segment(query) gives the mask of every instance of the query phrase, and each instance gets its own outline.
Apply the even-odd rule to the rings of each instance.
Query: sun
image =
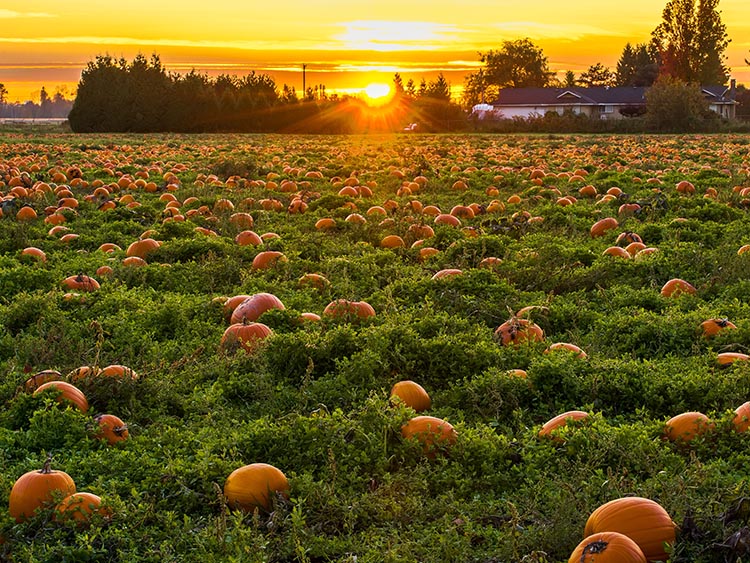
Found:
[[[363,91],[366,100],[369,105],[374,106],[383,105],[389,101],[391,92],[391,88],[388,84],[382,83],[371,83],[365,87]]]

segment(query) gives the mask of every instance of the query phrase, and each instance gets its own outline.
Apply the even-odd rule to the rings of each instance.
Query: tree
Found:
[[[543,53],[542,49],[537,47],[529,38],[510,41],[504,41],[502,47],[497,50],[491,50],[486,53],[480,53],[480,60],[485,66],[485,77],[488,85],[495,85],[501,88],[546,87],[553,74],[549,71],[547,58]]]
[[[648,44],[644,43],[633,46],[628,42],[624,48],[620,58],[617,64],[615,82],[616,86],[651,86],[657,78],[659,70],[659,54],[653,43]]]
[[[569,70],[564,74],[563,86],[567,88],[573,87],[577,85],[578,80],[574,72]]]
[[[712,113],[709,108],[699,86],[691,84],[667,75],[662,75],[646,93],[646,121],[655,131],[683,132],[699,130],[705,126]]]
[[[613,86],[615,82],[615,74],[607,67],[600,63],[593,64],[586,71],[582,73],[578,79],[578,82],[584,86],[589,87]]]
[[[696,0],[677,0],[669,0],[663,11],[663,21],[652,31],[652,43],[659,53],[661,61],[660,72],[689,83],[710,84],[725,84],[729,75],[729,69],[725,63],[726,59],[725,52],[730,40],[717,8],[719,0]]]
[[[6,103],[8,92],[4,84],[0,83],[0,105],[2,105]]]

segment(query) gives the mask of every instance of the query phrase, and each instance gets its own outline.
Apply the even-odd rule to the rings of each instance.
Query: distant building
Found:
[[[508,88],[500,90],[498,99],[490,104],[479,104],[474,107],[472,113],[479,119],[504,119],[538,117],[544,116],[548,112],[555,112],[561,115],[566,111],[594,118],[607,119],[620,119],[645,113],[647,87],[565,87],[563,88]],[[702,91],[709,104],[709,108],[724,118],[731,119],[735,117],[735,83],[733,79],[730,86],[701,86]]]

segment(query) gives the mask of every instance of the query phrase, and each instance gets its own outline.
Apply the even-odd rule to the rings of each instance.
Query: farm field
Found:
[[[750,140],[744,136],[462,136],[84,135],[0,133],[0,560],[20,562],[94,561],[99,562],[565,562],[583,538],[589,515],[606,502],[634,495],[658,502],[675,524],[675,542],[650,558],[682,562],[747,561],[750,556],[750,404],[750,254]],[[50,456],[51,469],[67,472],[78,491],[100,496],[103,509],[65,511],[55,505],[73,490],[55,491],[39,512],[18,515],[19,477],[42,469]],[[231,473],[254,462],[270,464],[285,474],[289,484],[242,509],[224,487]],[[390,397],[394,384],[415,381],[430,398],[413,391],[403,400]],[[436,417],[426,431],[405,437],[415,416]],[[116,415],[110,442],[102,434],[100,414]],[[572,411],[559,428],[548,432],[547,421]],[[639,512],[622,525],[638,526]],[[73,384],[80,395],[51,380]]]

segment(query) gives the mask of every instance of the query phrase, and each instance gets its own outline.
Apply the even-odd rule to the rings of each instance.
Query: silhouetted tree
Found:
[[[725,63],[725,51],[730,41],[718,9],[719,0],[696,0],[676,0],[669,0],[662,13],[663,21],[652,31],[652,42],[660,54],[660,73],[669,75],[683,81],[704,84],[725,84],[729,74],[729,70]]]
[[[615,82],[617,86],[651,86],[657,78],[659,71],[659,54],[653,43],[632,45],[628,42],[624,48],[617,65]]]
[[[615,83],[615,74],[601,63],[597,63],[592,65],[584,72],[578,78],[577,82],[583,86],[590,87],[613,86]]]

